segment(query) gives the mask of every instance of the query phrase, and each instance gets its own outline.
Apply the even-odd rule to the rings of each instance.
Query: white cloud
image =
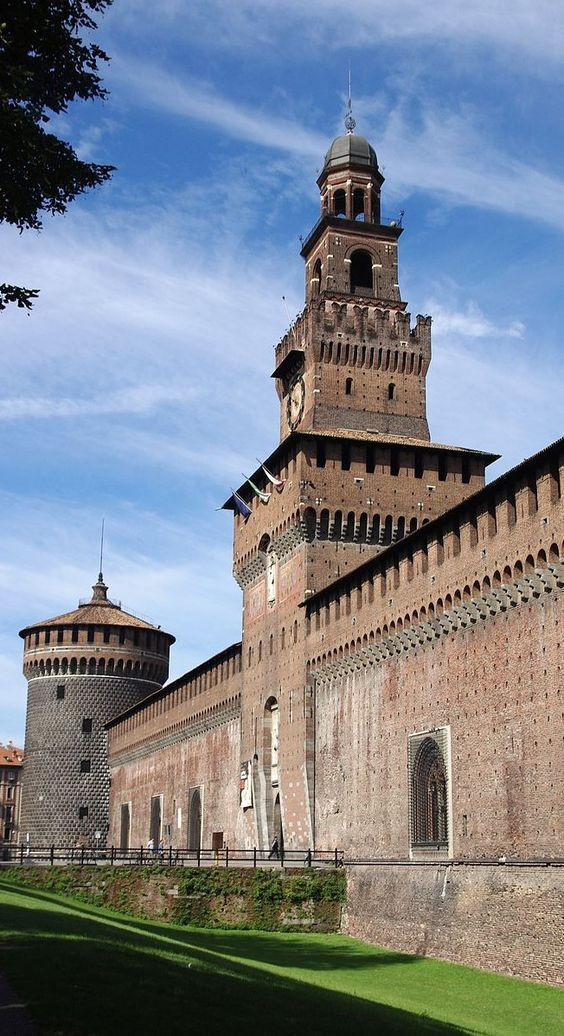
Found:
[[[294,154],[308,156],[313,159],[319,159],[327,144],[323,135],[309,131],[295,121],[277,116],[270,112],[238,104],[219,94],[210,86],[202,87],[201,83],[187,77],[175,76],[162,67],[133,59],[118,56],[113,59],[111,78],[127,90],[129,97],[137,103],[141,100],[148,107],[164,110],[169,114],[188,118],[214,126],[231,137]]]
[[[512,321],[507,325],[497,325],[487,317],[483,313],[476,303],[470,301],[463,310],[452,309],[431,297],[425,304],[424,310],[432,315],[434,336],[454,335],[472,339],[497,337],[504,338],[523,338],[525,331],[525,325],[520,321]]]
[[[165,0],[156,7],[153,18],[144,0],[122,0],[106,19],[109,27],[124,28],[129,37],[144,34],[149,23],[152,34],[170,33],[172,25],[178,35],[209,47],[228,47],[233,50],[259,46],[265,54],[272,48],[279,49],[281,39],[288,45],[289,36],[294,51],[301,54],[314,42],[318,46],[332,50],[386,43],[399,45],[411,42],[455,49],[472,46],[487,48],[497,57],[519,56],[540,76],[553,73],[564,56],[564,9],[558,0],[539,0],[535,5],[525,0],[487,0],[475,0],[471,5],[463,0],[436,0],[431,4],[423,4],[418,0],[397,0],[392,6],[385,0],[357,0],[353,6],[345,0],[312,0],[306,4],[299,0],[287,0],[282,6],[278,0],[242,0],[235,4],[228,0]]]
[[[121,391],[94,398],[62,398],[58,399],[21,397],[0,397],[0,420],[12,420],[36,418],[97,416],[115,414],[142,414],[149,413],[161,404],[180,401],[185,402],[194,391],[188,386],[170,385],[138,385]]]
[[[414,191],[428,192],[450,203],[494,210],[545,223],[564,231],[564,179],[535,167],[501,150],[486,137],[484,128],[474,123],[475,113],[450,110],[420,98],[415,106],[407,95],[387,104],[383,94],[375,98],[357,98],[357,108],[364,116],[367,137],[379,142],[378,149],[385,162],[392,188],[389,197],[401,197]],[[298,123],[263,109],[249,109],[226,98],[209,87],[203,89],[196,83],[157,66],[123,58],[117,64],[117,76],[131,104],[160,109],[168,114],[213,125],[229,136],[275,150],[300,155],[302,159],[320,162],[327,147],[326,137]]]

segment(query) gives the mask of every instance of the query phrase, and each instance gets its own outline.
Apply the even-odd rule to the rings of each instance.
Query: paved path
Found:
[[[21,1001],[8,982],[4,974],[0,971],[0,1036],[36,1036],[37,1031],[30,1019],[26,1006]]]

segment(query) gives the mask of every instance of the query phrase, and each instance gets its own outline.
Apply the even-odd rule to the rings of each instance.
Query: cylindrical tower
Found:
[[[24,640],[24,673],[28,681],[28,694],[22,804],[20,827],[21,839],[33,845],[105,845],[108,826],[109,786],[105,723],[163,685],[168,675],[170,647],[176,638],[145,621],[122,610],[120,604],[107,598],[107,587],[100,572],[91,600],[80,602],[77,610],[28,626],[19,633]]]

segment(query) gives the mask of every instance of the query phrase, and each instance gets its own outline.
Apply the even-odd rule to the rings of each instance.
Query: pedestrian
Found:
[[[273,859],[271,858],[279,859],[279,845],[277,837],[275,837],[272,843],[271,849],[268,856],[268,859]]]
[[[146,846],[147,850],[154,851],[155,846],[153,837],[150,837]]]

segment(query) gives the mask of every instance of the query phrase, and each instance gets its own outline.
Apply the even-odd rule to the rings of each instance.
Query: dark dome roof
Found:
[[[324,164],[324,171],[329,171],[333,169],[348,165],[365,166],[378,170],[377,155],[365,137],[353,134],[346,134],[335,139],[326,154]]]

